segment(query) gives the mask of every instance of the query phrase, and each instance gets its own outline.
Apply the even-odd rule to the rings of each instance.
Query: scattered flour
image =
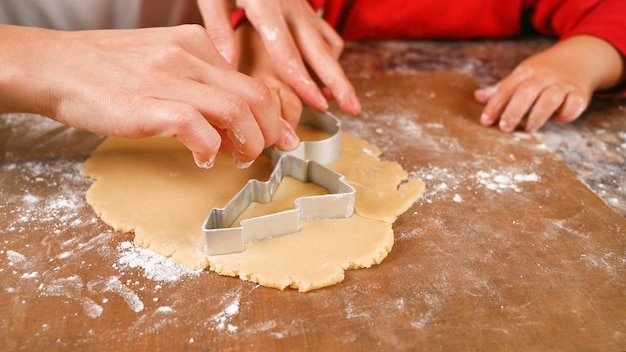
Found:
[[[120,282],[118,277],[114,276],[108,277],[110,278],[96,280],[89,282],[87,286],[91,292],[100,294],[108,292],[119,294],[134,312],[141,312],[144,308],[144,304],[136,293],[132,290]]]
[[[3,200],[6,206],[6,216],[10,219],[7,230],[18,233],[23,233],[33,230],[29,225],[33,222],[49,224],[55,232],[61,233],[79,222],[80,211],[85,207],[84,193],[90,182],[80,176],[82,161],[61,159],[52,161],[32,161],[2,164],[0,171],[5,174],[9,180],[14,179],[19,180],[21,185],[27,186],[13,189],[7,186],[7,192],[3,193]],[[48,193],[52,189],[53,193]]]
[[[17,286],[4,287],[6,292],[16,294],[29,287],[34,288],[40,297],[61,297],[76,303],[78,308],[91,318],[99,318],[105,311],[105,304],[114,296],[120,297],[134,313],[144,312],[145,304],[137,292],[150,290],[156,292],[162,288],[162,284],[173,283],[188,275],[196,275],[200,272],[191,271],[184,267],[147,249],[141,248],[128,241],[115,243],[113,233],[102,233],[93,237],[79,237],[61,242],[59,246],[61,253],[45,260],[46,255],[42,254],[32,258],[12,249],[1,250],[0,255],[6,256],[8,266],[13,268],[13,278],[18,279]],[[82,258],[95,255],[101,260],[115,260],[113,266],[120,274],[86,279],[81,269],[68,276],[61,276],[68,265],[75,265],[77,257]],[[143,283],[138,280],[120,280],[126,268],[141,268],[145,278],[158,281],[157,285]],[[224,310],[225,317],[229,317],[237,313],[238,303]],[[165,306],[158,309],[159,314],[174,312],[173,308]],[[232,332],[237,328],[229,325],[224,328]],[[83,260],[82,265],[85,270],[90,266]],[[155,302],[159,299],[153,298]]]
[[[620,270],[626,267],[626,258],[617,256],[615,254],[607,251],[607,252],[597,255],[589,253],[580,255],[581,260],[585,261],[595,267],[599,268],[603,270],[612,276],[617,277]]]
[[[157,308],[156,312],[159,313],[165,314],[169,314],[174,312],[174,310],[172,307],[168,306],[162,306],[158,308]]]
[[[234,316],[239,313],[239,309],[241,297],[238,293],[226,306],[222,311],[218,313],[211,317],[210,321],[216,330],[221,331],[225,330],[231,333],[237,333],[238,327],[230,323]]]
[[[198,275],[200,271],[193,271],[181,265],[176,263],[170,259],[164,257],[149,249],[139,247],[129,241],[118,243],[118,250],[120,254],[118,261],[114,265],[118,270],[122,270],[127,267],[132,268],[138,268],[142,269],[146,278],[160,282],[171,283],[179,281],[183,276],[192,275]]]
[[[95,301],[88,297],[83,297],[83,291],[84,287],[83,280],[77,275],[73,275],[69,277],[57,279],[45,284],[43,283],[39,286],[39,290],[42,296],[47,297],[66,297],[72,300],[78,301],[84,311],[89,317],[94,318],[100,317],[103,311],[103,307],[96,303]]]
[[[619,132],[618,136],[619,138],[622,142],[620,146],[621,149],[626,149],[626,132]]]
[[[25,273],[21,275],[21,278],[24,279],[33,279],[37,277],[38,276],[38,272],[32,272],[30,273]]]
[[[521,183],[530,182],[538,182],[540,178],[537,174],[533,173],[528,174],[516,173],[498,170],[481,171],[483,170],[477,172],[475,176],[479,183],[490,190],[495,190],[499,192],[510,189],[514,190],[516,192],[522,192]]]
[[[26,257],[22,254],[12,250],[7,250],[6,252],[7,258],[9,262],[9,266],[27,266],[29,262],[28,261]]]
[[[540,182],[541,177],[534,172],[526,173],[514,167],[485,170],[469,170],[460,167],[459,169],[443,168],[435,166],[427,166],[429,167],[420,168],[410,172],[409,178],[414,179],[420,179],[426,183],[426,189],[423,197],[424,201],[431,203],[436,199],[448,198],[457,203],[461,203],[465,200],[461,194],[468,191],[475,191],[480,189],[502,193],[506,191],[522,192],[524,184]]]

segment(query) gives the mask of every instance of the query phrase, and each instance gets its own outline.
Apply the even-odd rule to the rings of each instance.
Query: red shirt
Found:
[[[564,38],[579,34],[587,34],[599,37],[611,43],[624,55],[626,55],[626,0],[404,0],[310,0],[315,7],[324,7],[324,18],[347,40],[370,39],[445,39],[492,38],[515,37],[523,34],[524,17],[541,34]]]

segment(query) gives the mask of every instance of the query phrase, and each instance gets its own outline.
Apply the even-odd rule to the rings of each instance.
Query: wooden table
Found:
[[[580,121],[565,127],[552,126],[532,136],[523,133],[507,134],[478,126],[474,117],[481,107],[471,101],[472,79],[457,75],[429,76],[423,72],[452,71],[470,73],[481,85],[492,82],[521,57],[550,43],[543,40],[514,42],[418,42],[349,43],[343,62],[363,100],[364,113],[356,118],[340,114],[345,130],[378,145],[386,159],[399,161],[412,176],[426,180],[426,195],[395,222],[396,245],[382,264],[369,269],[349,271],[341,284],[303,294],[292,290],[280,291],[207,272],[193,273],[131,243],[132,235],[115,233],[102,223],[83,199],[90,182],[79,175],[83,162],[103,137],[67,128],[37,116],[13,114],[0,117],[0,321],[0,350],[423,350],[626,350],[626,234],[624,178],[626,115],[623,97],[596,101]]]

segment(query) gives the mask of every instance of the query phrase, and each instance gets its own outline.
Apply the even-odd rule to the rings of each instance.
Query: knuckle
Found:
[[[332,36],[329,40],[329,45],[332,52],[338,55],[340,53],[344,50],[345,46],[345,42],[341,37],[337,36]]]
[[[558,106],[563,101],[564,97],[562,90],[553,86],[546,89],[542,93],[540,97],[540,101],[545,105],[554,106]]]
[[[172,38],[160,44],[162,45],[158,50],[154,50],[148,59],[146,65],[146,70],[163,70],[175,63],[185,62],[184,61],[188,55],[187,52],[178,40]]]
[[[249,107],[251,111],[256,107],[266,107],[272,104],[273,101],[271,89],[265,85],[265,84],[255,80],[246,78],[247,80],[246,82],[247,88],[245,91],[241,91],[242,93],[239,98],[232,102],[240,106],[239,111],[241,111],[242,107]]]
[[[535,93],[537,90],[537,86],[534,82],[526,80],[525,80],[518,85],[517,89],[517,93],[524,96],[528,96]]]
[[[575,91],[569,93],[565,103],[559,114],[559,118],[561,121],[568,122],[577,119],[584,111],[587,108],[590,97],[579,91]]]
[[[252,81],[252,93],[250,97],[253,103],[266,103],[271,101],[271,92],[269,88],[265,85],[259,82]]]
[[[263,139],[261,138],[256,138],[251,140],[251,142],[247,144],[248,150],[250,154],[255,156],[255,157],[262,153],[263,149],[265,148],[265,144]]]
[[[190,106],[184,105],[180,105],[174,108],[169,107],[163,109],[159,115],[163,117],[166,121],[165,124],[166,124],[165,128],[170,131],[171,136],[175,136],[179,134],[185,134],[192,129],[198,113]]]
[[[166,44],[165,50],[162,50],[160,57],[162,60],[167,62],[170,61],[178,60],[183,57],[187,55],[186,51],[183,47],[180,42],[176,41],[171,41]]]
[[[492,115],[501,115],[504,109],[504,102],[502,99],[498,99],[498,97],[494,97],[487,102],[484,109],[485,113]]]
[[[191,55],[187,48],[188,44],[198,42],[197,38],[206,37],[204,30],[201,26],[194,24],[175,26],[173,32],[168,32],[171,34],[161,40],[158,50],[153,50],[151,57],[155,58],[154,63],[159,64],[173,62],[184,59]]]
[[[226,114],[222,118],[223,128],[229,129],[238,124],[246,117],[249,110],[247,105],[243,99],[237,96],[227,99],[224,104]]]
[[[537,105],[532,108],[532,109],[529,114],[529,120],[534,122],[535,121],[544,120],[552,114],[552,109],[550,109],[544,106]]]
[[[575,91],[570,92],[568,96],[568,100],[570,100],[573,105],[578,106],[584,106],[588,103],[587,102],[588,99],[586,95],[579,91],[575,90]]]
[[[202,36],[206,35],[206,30],[201,25],[197,24],[185,24],[177,27],[179,35],[183,37],[191,37]]]

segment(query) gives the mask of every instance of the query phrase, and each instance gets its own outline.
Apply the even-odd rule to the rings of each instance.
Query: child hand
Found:
[[[474,97],[479,101],[486,104],[479,122],[487,126],[499,122],[499,129],[509,132],[514,130],[518,125],[522,125],[526,131],[536,131],[541,127],[553,116],[556,123],[568,123],[578,118],[588,106],[594,90],[608,88],[618,83],[623,74],[623,64],[619,52],[609,44],[598,38],[589,36],[575,36],[558,43],[552,47],[528,58],[518,65],[509,75],[493,86],[477,90]]]
[[[588,105],[591,98],[592,90],[584,74],[579,69],[559,60],[545,55],[536,55],[523,62],[518,66],[506,77],[495,85],[475,91],[475,96],[478,101],[486,104],[479,122],[487,126],[493,124],[499,120],[499,128],[504,131],[511,132],[520,124],[527,131],[536,131],[548,121],[553,115],[557,123],[566,123],[574,120],[579,117]]]

